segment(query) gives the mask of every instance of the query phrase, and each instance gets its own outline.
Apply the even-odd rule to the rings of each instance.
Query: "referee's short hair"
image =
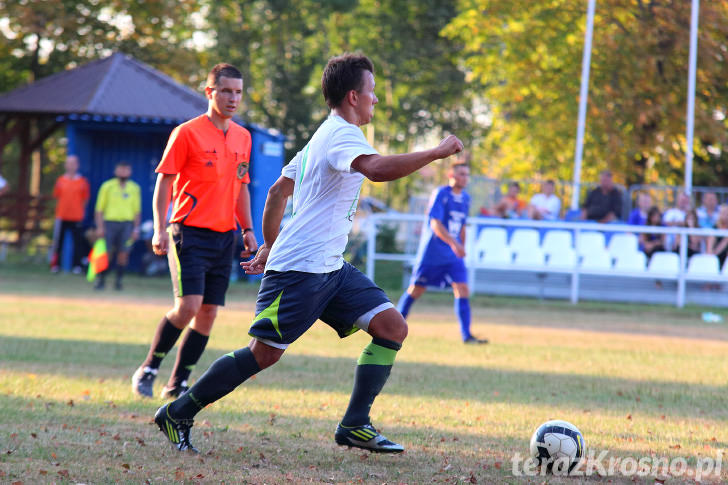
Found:
[[[212,68],[207,77],[206,87],[217,87],[220,77],[226,77],[234,79],[242,79],[242,74],[237,68],[230,64],[226,63],[219,63]]]
[[[329,59],[322,76],[322,91],[327,104],[331,109],[339,107],[349,91],[354,90],[358,91],[362,88],[363,82],[363,71],[368,71],[374,74],[374,69],[372,61],[366,56],[362,54],[352,53],[346,53]]]

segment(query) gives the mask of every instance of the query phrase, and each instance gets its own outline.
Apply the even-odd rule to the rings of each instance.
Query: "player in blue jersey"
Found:
[[[399,300],[398,309],[406,319],[413,303],[426,291],[426,287],[443,287],[447,284],[451,284],[454,295],[454,309],[460,325],[463,342],[470,344],[487,344],[488,340],[474,337],[470,332],[471,313],[469,299],[469,290],[467,282],[467,273],[464,261],[465,222],[469,212],[470,196],[465,190],[469,179],[469,167],[464,163],[454,163],[448,173],[449,185],[438,188],[433,194],[429,210],[429,223],[423,235],[424,245],[421,245],[410,286]]]

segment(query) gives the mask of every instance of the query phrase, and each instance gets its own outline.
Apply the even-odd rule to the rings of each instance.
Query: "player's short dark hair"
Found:
[[[122,161],[117,162],[115,166],[117,168],[121,167],[125,167],[129,168],[131,167],[131,163],[125,160],[120,160]]]
[[[512,187],[517,188],[520,192],[520,184],[518,182],[514,181],[513,181],[509,183],[509,187]]]
[[[458,168],[465,168],[469,169],[470,168],[468,163],[466,162],[455,162],[450,165],[450,171],[454,173]]]
[[[220,77],[226,77],[234,79],[242,79],[242,74],[237,68],[230,64],[226,63],[219,63],[212,68],[207,77],[206,87],[214,87],[218,84]]]
[[[545,182],[546,184],[555,185],[555,181],[552,179],[547,179]]]
[[[323,94],[327,104],[332,109],[338,107],[346,96],[349,91],[354,90],[358,91],[362,88],[364,80],[363,75],[363,71],[368,71],[374,74],[374,69],[372,61],[366,56],[362,54],[352,53],[346,53],[341,55],[331,58],[324,69],[321,82]]]

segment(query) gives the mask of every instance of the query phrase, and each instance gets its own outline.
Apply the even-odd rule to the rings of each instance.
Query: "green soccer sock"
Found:
[[[355,374],[354,385],[348,408],[341,422],[342,426],[353,427],[370,423],[369,413],[374,400],[382,389],[388,378],[398,350],[402,347],[400,343],[384,339],[373,338],[372,342],[364,349],[358,360]]]

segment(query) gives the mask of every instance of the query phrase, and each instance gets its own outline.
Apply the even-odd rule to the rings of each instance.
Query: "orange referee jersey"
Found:
[[[236,229],[235,208],[241,184],[250,182],[248,171],[250,162],[251,136],[247,130],[234,122],[230,123],[227,133],[219,129],[203,114],[175,128],[170,137],[162,159],[156,169],[157,173],[176,174],[172,196],[173,209],[170,222],[222,232]]]
[[[64,174],[57,179],[53,192],[53,197],[57,199],[55,215],[58,219],[69,221],[81,221],[84,217],[84,207],[90,196],[90,191],[88,182],[83,176],[79,175],[72,178]]]

